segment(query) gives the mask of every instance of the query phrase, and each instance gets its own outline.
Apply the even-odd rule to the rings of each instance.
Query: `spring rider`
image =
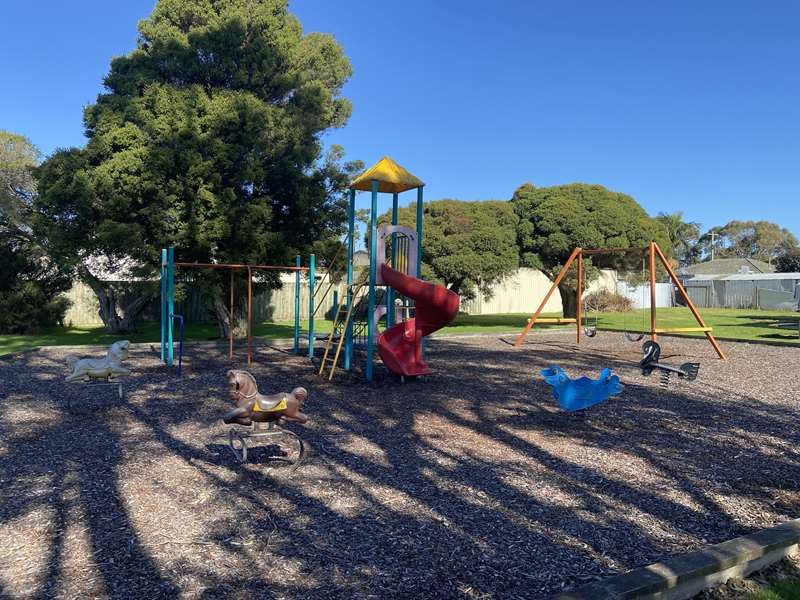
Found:
[[[540,371],[546,383],[552,386],[554,399],[558,400],[561,408],[570,412],[581,410],[607,400],[610,396],[621,393],[622,387],[618,376],[612,374],[611,369],[607,368],[603,369],[599,378],[595,380],[584,376],[572,381],[559,365]]]

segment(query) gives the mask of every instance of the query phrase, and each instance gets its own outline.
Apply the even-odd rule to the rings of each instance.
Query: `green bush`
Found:
[[[0,244],[0,264],[4,265],[0,273],[0,333],[27,334],[36,333],[49,326],[62,323],[65,314],[70,302],[59,294],[70,287],[70,279],[52,267],[48,259],[26,244],[19,244],[18,240],[13,244]]]
[[[585,298],[585,305],[587,310],[602,312],[629,312],[633,310],[634,304],[632,300],[615,292],[607,290],[599,290],[589,293]]]

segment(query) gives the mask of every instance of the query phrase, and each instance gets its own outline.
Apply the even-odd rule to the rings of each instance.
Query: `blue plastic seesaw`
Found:
[[[558,400],[561,408],[571,412],[581,410],[607,400],[612,395],[618,394],[623,390],[618,376],[612,374],[609,368],[603,369],[598,380],[592,379],[584,376],[574,380],[570,379],[561,367],[554,366],[540,371],[546,383],[552,386],[554,398]]]

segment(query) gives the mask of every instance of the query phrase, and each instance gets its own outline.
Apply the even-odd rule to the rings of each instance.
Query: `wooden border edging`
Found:
[[[670,558],[664,561],[640,568],[554,596],[552,600],[589,600],[610,599],[627,600],[638,599],[681,600],[690,598],[706,588],[723,583],[732,577],[743,577],[753,572],[764,568],[798,549],[800,542],[800,519],[795,519],[771,528],[762,530],[696,551]]]

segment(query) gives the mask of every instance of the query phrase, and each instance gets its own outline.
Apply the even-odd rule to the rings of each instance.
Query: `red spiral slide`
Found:
[[[426,282],[393,269],[384,263],[381,267],[381,274],[384,282],[405,296],[415,300],[415,317],[394,325],[383,332],[377,340],[378,353],[389,370],[403,376],[416,376],[429,374],[430,370],[422,358],[422,337],[436,331],[451,322],[458,313],[460,298],[456,293],[447,289],[442,285]]]

